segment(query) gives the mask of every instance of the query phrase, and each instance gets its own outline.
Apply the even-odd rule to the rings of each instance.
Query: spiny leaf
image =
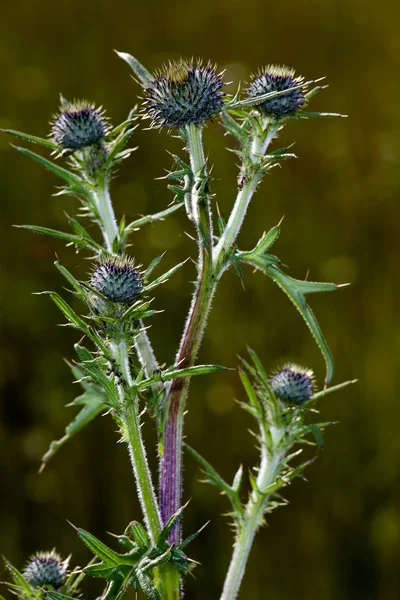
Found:
[[[96,538],[93,534],[81,528],[77,528],[76,530],[81,541],[98,557],[104,562],[104,566],[113,567],[121,565],[121,557],[102,542]]]
[[[58,440],[51,442],[48,450],[42,458],[42,463],[40,471],[42,471],[50,460],[62,446],[78,433],[100,414],[106,408],[107,396],[93,385],[91,385],[93,392],[87,392],[75,399],[74,404],[79,405],[83,405],[83,407],[77,415],[65,429],[65,435]]]
[[[176,211],[183,206],[184,201],[173,204],[166,209],[157,213],[149,215],[144,216],[135,220],[128,224],[124,230],[124,234],[128,234],[146,224],[155,222],[163,219],[171,214]]]
[[[15,585],[21,590],[29,596],[33,596],[33,591],[31,587],[17,568],[15,567],[4,558],[5,563],[6,567],[10,572]]]
[[[54,142],[48,139],[39,137],[21,132],[15,130],[7,129],[0,129],[0,131],[8,134],[22,139],[31,143],[38,144],[51,149],[58,151],[63,150],[60,146]]]
[[[102,248],[92,240],[85,237],[72,234],[65,232],[61,232],[50,228],[32,225],[16,225],[15,227],[26,230],[34,232],[40,234],[46,235],[72,243],[78,247],[83,249],[88,247],[96,250]]]
[[[151,87],[154,80],[154,78],[148,70],[135,58],[128,53],[120,52],[115,50],[116,54],[129,65],[137,77],[142,86],[145,88]]]
[[[150,545],[150,541],[146,531],[142,525],[136,521],[132,521],[128,526],[125,533],[129,533],[133,538],[138,546],[147,547]]]
[[[328,345],[313,312],[308,304],[306,300],[306,294],[315,292],[332,291],[336,290],[338,286],[332,283],[320,283],[296,280],[285,273],[277,266],[268,254],[261,256],[257,255],[253,252],[248,253],[240,253],[240,257],[245,262],[254,266],[270,276],[285,293],[295,306],[303,318],[315,340],[323,356],[326,366],[326,373],[325,384],[329,383],[333,375],[333,359]]]
[[[170,277],[186,263],[189,259],[185,259],[187,260],[183,261],[169,270],[165,273],[156,279],[146,285],[145,288],[146,292],[147,292],[164,283],[167,282]]]
[[[88,192],[88,188],[83,183],[80,178],[71,172],[61,167],[39,155],[27,149],[19,147],[15,147],[20,153],[36,162],[62,179],[70,186],[71,190],[77,193],[85,194]]]
[[[226,482],[211,465],[207,460],[203,458],[200,454],[189,445],[185,444],[185,447],[192,456],[199,462],[205,473],[207,478],[207,481],[220,489],[220,491],[227,495],[237,516],[242,516],[244,511],[243,507],[238,495],[237,491]]]

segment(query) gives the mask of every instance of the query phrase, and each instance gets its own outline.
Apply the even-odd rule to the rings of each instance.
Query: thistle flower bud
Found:
[[[26,581],[34,588],[45,587],[51,587],[58,590],[66,581],[67,571],[69,559],[63,560],[54,550],[50,552],[39,552],[32,556],[24,570],[23,575]]]
[[[199,61],[196,65],[183,59],[166,65],[157,73],[151,87],[147,88],[144,100],[145,112],[152,120],[152,125],[156,127],[181,127],[191,124],[201,124],[211,119],[222,110],[224,93],[220,91],[224,84],[221,78],[222,74],[216,74],[216,67],[208,63],[205,67]]]
[[[270,379],[270,385],[276,397],[284,401],[293,403],[300,405],[309,399],[313,395],[315,383],[313,371],[294,364],[288,363],[274,373]]]
[[[270,65],[260,70],[257,75],[253,77],[247,90],[247,97],[252,98],[264,94],[286,90],[289,92],[266,100],[257,105],[257,108],[266,115],[270,115],[278,118],[281,116],[294,112],[305,104],[304,88],[291,89],[302,84],[305,79],[301,76],[295,77],[295,71],[285,66]]]
[[[70,103],[62,99],[60,110],[60,114],[54,116],[50,138],[65,149],[76,150],[91,146],[98,144],[105,137],[109,130],[109,126],[102,110],[83,100]]]
[[[113,302],[132,304],[140,294],[143,288],[143,279],[139,270],[134,266],[134,262],[127,258],[120,257],[107,260],[101,263],[94,271],[90,281],[90,285]]]

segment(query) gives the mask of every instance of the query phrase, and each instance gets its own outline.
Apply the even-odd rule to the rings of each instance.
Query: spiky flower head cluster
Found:
[[[223,106],[223,98],[225,94],[220,90],[223,86],[222,74],[216,74],[216,67],[209,63],[205,66],[200,62],[195,63],[181,59],[165,66],[155,74],[155,78],[150,87],[145,90],[144,106],[145,112],[152,120],[152,126],[159,127],[166,126],[170,128],[181,127],[191,124],[201,124],[211,119],[220,112]]]
[[[59,555],[53,550],[50,552],[39,552],[31,557],[23,572],[24,579],[33,587],[36,588],[42,587],[46,588],[50,587],[57,589],[64,585],[66,580],[69,558],[63,561]]]
[[[289,114],[302,107],[305,103],[304,88],[296,87],[301,85],[305,81],[302,76],[295,77],[295,70],[284,66],[270,65],[259,71],[257,75],[253,77],[247,90],[247,95],[250,99],[263,94],[288,90],[288,92],[266,100],[256,106],[262,113],[278,118],[284,115]]]
[[[123,257],[118,257],[105,260],[95,269],[91,276],[90,285],[113,302],[120,303],[132,304],[137,298],[143,290],[143,279],[140,271],[135,266],[133,260]]]
[[[270,385],[276,397],[285,402],[292,403],[299,405],[310,399],[314,392],[315,380],[313,371],[291,363],[284,365],[274,373],[270,379]]]
[[[101,108],[96,108],[93,104],[83,100],[74,101],[70,103],[61,97],[60,114],[54,115],[50,137],[65,150],[77,150],[99,144],[107,134],[109,130],[109,124]]]

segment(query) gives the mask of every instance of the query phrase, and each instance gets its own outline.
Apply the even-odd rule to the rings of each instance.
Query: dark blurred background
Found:
[[[311,279],[353,283],[350,288],[310,298],[336,359],[335,383],[357,377],[360,383],[326,399],[321,406],[322,419],[340,422],[326,432],[326,449],[308,472],[308,483],[297,480],[285,493],[291,504],[273,513],[256,539],[240,598],[390,600],[400,597],[400,452],[398,391],[400,331],[396,286],[399,256],[400,129],[399,90],[400,49],[399,6],[395,1],[330,0],[272,3],[250,0],[133,3],[126,1],[18,0],[3,3],[0,24],[0,125],[45,137],[61,91],[67,98],[86,97],[104,106],[115,125],[124,119],[140,93],[127,66],[113,52],[113,48],[136,55],[150,70],[179,55],[208,57],[227,70],[226,81],[244,81],[261,65],[272,63],[291,65],[308,79],[326,75],[330,87],[313,100],[310,109],[348,113],[349,119],[292,122],[284,129],[279,144],[295,143],[296,161],[287,162],[268,176],[254,198],[239,244],[249,249],[263,232],[285,215],[282,234],[274,249],[295,277],[303,277],[309,269]],[[65,211],[73,215],[78,202],[68,197],[52,198],[58,180],[12,150],[5,135],[0,137],[0,165],[2,265],[0,451],[1,482],[0,551],[19,568],[31,552],[56,546],[64,556],[73,551],[73,564],[84,564],[90,557],[65,519],[85,528],[107,541],[107,530],[119,534],[131,519],[141,519],[126,449],[119,443],[111,418],[100,418],[61,450],[40,476],[37,472],[42,454],[74,415],[76,409],[63,407],[78,394],[62,357],[73,358],[74,331],[56,327],[63,320],[48,298],[31,295],[46,288],[61,291],[64,284],[52,263],[56,256],[79,277],[85,277],[89,264],[59,241],[13,229],[12,224],[27,222],[66,230]],[[220,285],[199,359],[234,367],[247,342],[259,353],[268,369],[289,358],[315,369],[321,386],[324,374],[323,361],[301,318],[280,291],[264,276],[245,270],[243,289],[237,276],[227,273]],[[233,400],[244,396],[236,372],[193,380],[186,426],[187,439],[230,480],[241,462],[249,469],[258,457],[247,429],[253,424]],[[218,598],[230,556],[232,539],[224,513],[228,507],[216,490],[199,482],[200,474],[192,459],[186,457],[184,499],[192,498],[184,523],[188,534],[210,519],[211,523],[189,551],[201,564],[187,583],[188,599]],[[172,163],[164,148],[180,153],[180,143],[165,134],[138,129],[133,139],[140,149],[125,163],[112,187],[117,215],[131,217],[163,209],[172,199],[164,181],[155,181]],[[156,296],[156,307],[166,311],[154,318],[150,334],[160,361],[173,362],[196,272],[189,262]],[[191,229],[182,212],[168,220],[142,229],[133,239],[132,252],[143,265],[166,249],[165,268],[195,253],[194,245],[183,232]],[[215,122],[205,130],[206,149],[215,165],[213,187],[224,215],[232,204],[236,185],[235,156],[224,149],[232,145]],[[156,470],[153,424],[146,423],[150,460]],[[93,598],[102,588],[92,580],[84,595]]]

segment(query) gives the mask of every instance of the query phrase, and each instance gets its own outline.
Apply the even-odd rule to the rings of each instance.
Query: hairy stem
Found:
[[[153,544],[155,544],[161,531],[161,520],[158,508],[156,496],[153,487],[142,436],[137,395],[128,392],[133,385],[129,364],[128,347],[124,339],[117,343],[110,342],[111,350],[123,380],[123,384],[119,387],[121,405],[120,418],[128,446],[139,498],[143,512],[148,534]]]
[[[246,509],[246,515],[237,536],[231,561],[224,585],[221,600],[234,600],[237,596],[245,570],[247,562],[255,535],[264,518],[264,513],[269,497],[264,495],[260,492],[253,491],[247,504]],[[282,452],[276,451],[269,456],[265,454],[262,459],[257,479],[257,488],[261,491],[266,488],[274,482],[279,472],[282,458]]]
[[[248,158],[251,166],[251,175],[239,191],[234,205],[224,231],[220,238],[218,243],[214,249],[213,258],[216,273],[220,276],[224,270],[223,267],[226,255],[230,253],[236,240],[242,226],[247,210],[258,184],[262,178],[263,172],[258,166],[260,158],[264,156],[279,127],[278,123],[268,125],[267,132],[254,136]]]
[[[157,541],[162,529],[162,524],[157,501],[147,460],[141,429],[138,402],[137,396],[131,397],[123,391],[122,385],[120,391],[122,409],[120,417],[128,445],[130,457],[147,531],[153,544]],[[107,252],[113,253],[114,241],[119,235],[118,229],[108,188],[99,186],[94,197]],[[163,600],[180,600],[180,578],[176,571],[167,564],[155,569],[155,583],[161,594]],[[140,328],[135,340],[135,346],[140,361],[148,376],[159,367],[146,331],[140,320]],[[133,383],[129,363],[128,348],[125,341],[121,341],[117,344],[111,344],[114,357],[124,380],[130,388]]]
[[[219,278],[228,264],[226,260],[241,228],[249,203],[263,174],[258,167],[261,156],[265,154],[269,144],[275,135],[278,127],[270,125],[267,130],[254,137],[249,159],[254,166],[248,181],[239,193],[224,232],[216,248],[212,251],[212,231],[211,212],[208,195],[199,194],[203,181],[207,176],[204,154],[201,139],[201,128],[192,125],[187,128],[190,161],[195,181],[191,195],[191,212],[197,228],[199,245],[198,278],[176,361],[182,367],[192,366],[196,358],[204,333],[213,298]],[[182,446],[185,405],[190,382],[189,378],[172,380],[166,400],[166,415],[161,450],[160,473],[160,502],[161,514],[163,523],[180,508],[182,492]],[[170,534],[170,542],[178,544],[181,538],[181,529],[179,523]]]
[[[176,364],[183,368],[189,367],[194,364],[203,336],[215,289],[215,282],[212,264],[212,224],[205,158],[202,143],[202,127],[190,125],[187,128],[189,154],[194,183],[191,193],[191,214],[197,229],[199,251],[198,268],[198,278],[196,286],[181,342],[176,358]],[[160,503],[162,519],[164,523],[180,508],[182,491],[182,446],[185,403],[189,385],[189,378],[172,380],[166,400],[166,415],[161,448],[160,473]],[[178,545],[181,538],[181,528],[178,524],[170,533],[170,542]]]
[[[96,187],[96,189],[93,193],[93,198],[97,211],[99,219],[101,231],[102,231],[106,249],[109,253],[113,253],[114,242],[119,236],[118,226],[116,220],[107,183],[105,181]]]

